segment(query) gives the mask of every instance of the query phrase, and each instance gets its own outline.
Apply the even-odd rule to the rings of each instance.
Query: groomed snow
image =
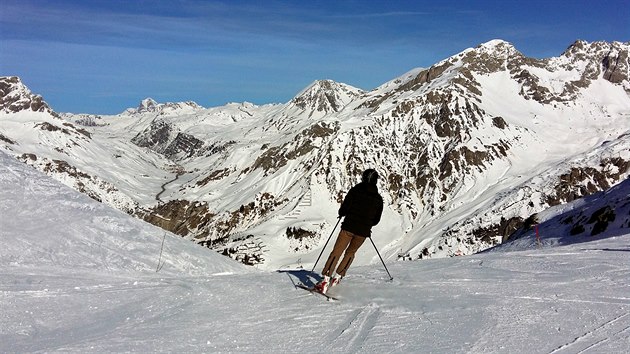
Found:
[[[261,272],[246,267],[87,198],[0,152],[0,352],[248,352],[283,353],[287,352],[506,353],[624,353],[630,346],[630,234],[604,235],[561,246],[554,242],[539,248],[523,242],[517,247],[464,257],[386,264],[395,279],[390,283],[381,263],[353,268],[342,284],[330,291],[341,300],[335,303],[293,287],[298,278],[307,279],[309,272]],[[162,270],[155,272],[163,237]],[[359,252],[371,254],[374,250],[368,242]]]

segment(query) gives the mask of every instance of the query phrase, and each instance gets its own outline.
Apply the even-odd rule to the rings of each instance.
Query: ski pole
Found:
[[[339,217],[337,222],[324,246],[314,265],[311,271],[313,272],[324,251],[334,232],[338,225],[341,220],[341,217]]]
[[[370,240],[376,251],[376,252],[380,259],[386,271],[390,278],[390,281],[394,279],[393,278],[389,272],[378,250],[371,237],[369,237]]]

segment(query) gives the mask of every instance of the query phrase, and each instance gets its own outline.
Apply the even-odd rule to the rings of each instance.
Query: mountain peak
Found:
[[[329,92],[341,90],[342,91],[349,87],[352,90],[359,90],[355,88],[345,84],[336,82],[333,80],[327,79],[322,80],[315,80],[304,89],[296,95],[294,99],[313,93]]]
[[[337,112],[361,94],[362,90],[346,84],[336,82],[332,80],[316,80],[295,96],[290,103],[304,110],[309,110],[327,113]]]
[[[148,97],[141,101],[141,102],[137,108],[138,112],[149,111],[155,111],[158,105],[158,103],[153,99],[149,97]]]
[[[150,112],[155,113],[161,113],[167,111],[196,110],[204,108],[193,101],[178,102],[176,103],[169,102],[165,103],[159,103],[153,99],[148,97],[141,101],[137,108],[129,108],[123,113],[128,114],[138,114]]]
[[[628,74],[630,65],[627,59],[630,52],[630,42],[623,43],[618,41],[612,42],[601,41],[589,42],[582,40],[578,40],[573,43],[562,53],[561,57],[567,59],[572,63],[583,63],[579,65],[590,65],[590,79],[595,79],[601,71],[603,78],[615,84],[621,84],[628,93],[630,93],[630,78]]]
[[[511,43],[504,40],[498,39],[494,39],[479,45],[470,51],[472,51],[480,55],[486,54],[490,55],[497,60],[498,58],[505,59],[516,54],[520,54],[516,48]]]
[[[588,42],[584,40],[577,40],[569,46],[563,53],[562,56],[567,57],[582,57],[590,53],[599,55],[603,52],[614,52],[616,53],[625,51],[626,53],[630,48],[630,42],[623,43],[618,41],[610,42],[602,41]]]
[[[511,43],[501,39],[495,39],[482,43],[477,47],[479,48],[481,47],[486,48],[499,48],[510,47],[514,48],[514,47]]]
[[[23,83],[19,77],[15,76],[6,76],[4,77],[0,77],[0,112],[13,113],[28,110],[35,112],[47,112],[57,116],[57,115],[43,99],[42,96],[33,94]]]

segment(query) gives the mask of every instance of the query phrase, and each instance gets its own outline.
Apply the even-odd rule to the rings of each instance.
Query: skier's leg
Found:
[[[352,234],[342,229],[338,236],[332,251],[331,252],[323,269],[322,275],[327,276],[331,276],[332,272],[335,268],[341,256],[348,245],[352,239]]]
[[[352,237],[349,245],[345,252],[343,259],[337,268],[336,273],[343,277],[345,276],[347,270],[350,266],[354,258],[356,252],[361,246],[365,240],[365,237],[357,236],[349,233]]]

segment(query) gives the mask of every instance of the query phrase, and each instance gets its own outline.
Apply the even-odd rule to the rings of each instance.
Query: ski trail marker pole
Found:
[[[393,278],[387,268],[384,261],[383,260],[378,250],[371,237],[368,237],[370,240],[376,251],[376,252],[380,259],[386,271],[390,278],[390,281],[394,279]]]
[[[161,261],[161,260],[163,249],[166,233],[164,233],[164,234],[160,250],[160,253],[157,266],[156,268],[156,272],[158,272],[163,266],[165,262],[160,265]]]
[[[338,225],[341,220],[341,217],[339,217],[337,222],[324,246],[314,265],[311,271],[312,272],[313,272],[323,253],[334,232]]]

